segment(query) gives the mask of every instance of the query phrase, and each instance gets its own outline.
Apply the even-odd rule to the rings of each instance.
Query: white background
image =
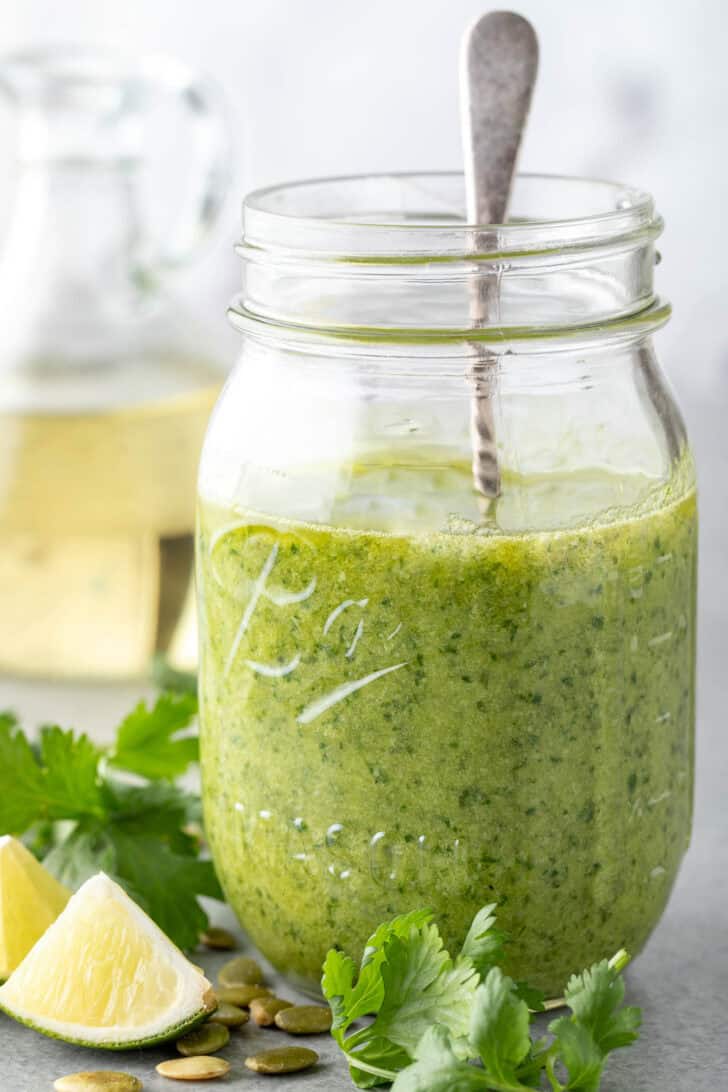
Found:
[[[518,8],[535,23],[542,43],[540,78],[521,163],[524,169],[607,176],[652,190],[667,221],[657,285],[674,304],[674,319],[658,339],[661,358],[679,394],[697,452],[702,489],[701,688],[705,705],[725,709],[723,647],[728,620],[726,593],[728,442],[728,223],[726,208],[728,156],[728,4],[717,0],[616,0],[523,0]],[[236,177],[214,248],[187,279],[186,291],[201,298],[211,320],[223,330],[225,308],[240,276],[231,246],[238,233],[240,197],[246,188],[304,176],[377,170],[453,168],[460,162],[457,86],[458,45],[462,29],[485,8],[478,0],[237,0],[1,0],[0,52],[52,42],[100,42],[140,54],[163,49],[216,79],[228,97],[236,145]],[[720,792],[728,773],[728,750],[721,717],[702,724],[702,778]],[[10,207],[12,183],[8,129],[0,129],[5,145],[0,174],[0,223]]]
[[[201,265],[198,279],[215,314],[222,315],[237,274],[230,246],[237,234],[239,196],[253,186],[314,175],[382,170],[454,168],[460,161],[457,85],[458,44],[462,29],[488,6],[479,0],[157,0],[1,0],[0,52],[52,42],[98,42],[140,53],[164,50],[217,79],[228,98],[237,147],[237,177],[214,257]],[[662,341],[662,357],[677,386],[690,385],[701,399],[722,387],[728,349],[728,324],[723,319],[723,301],[728,279],[728,219],[725,214],[728,159],[728,5],[719,0],[522,0],[517,8],[535,23],[541,42],[540,77],[521,161],[523,169],[604,176],[652,190],[668,225],[658,286],[675,303],[675,319]],[[0,167],[0,194],[6,199],[9,171]]]

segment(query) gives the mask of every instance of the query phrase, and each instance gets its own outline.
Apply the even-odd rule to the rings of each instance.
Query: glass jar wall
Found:
[[[462,223],[463,179],[454,175],[409,175],[306,183],[253,194],[244,211],[244,291],[230,311],[245,340],[241,359],[213,414],[200,465],[197,555],[201,644],[202,754],[206,826],[225,892],[256,945],[292,979],[315,990],[326,949],[337,944],[354,953],[381,919],[415,907],[431,906],[455,945],[479,907],[494,900],[511,939],[509,971],[557,996],[570,973],[624,945],[637,952],[660,917],[689,838],[692,792],[696,516],[693,466],[682,422],[655,358],[650,337],[670,312],[653,294],[654,243],[662,225],[647,195],[611,184],[542,177],[518,178],[508,226],[471,228]],[[470,423],[475,392],[486,397],[495,432],[501,495],[488,501],[472,484]],[[468,300],[485,287],[492,302],[486,322],[474,328]]]

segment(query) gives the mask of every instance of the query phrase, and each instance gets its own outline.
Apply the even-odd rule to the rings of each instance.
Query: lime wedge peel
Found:
[[[118,884],[101,872],[90,879],[71,898],[66,907],[0,989],[0,1009],[14,1019],[46,1035],[79,1045],[114,1050],[137,1048],[177,1038],[206,1019],[217,1006],[211,984]]]

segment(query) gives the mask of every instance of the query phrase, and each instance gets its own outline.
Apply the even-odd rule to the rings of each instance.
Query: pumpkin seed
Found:
[[[260,985],[263,981],[263,973],[258,963],[250,957],[240,956],[223,965],[218,976],[220,984],[225,987],[248,985]]]
[[[177,1041],[176,1046],[180,1054],[187,1056],[207,1055],[212,1054],[221,1049],[228,1044],[230,1037],[229,1029],[220,1022],[208,1022],[193,1030]]]
[[[329,1006],[305,1005],[296,1005],[278,1011],[275,1016],[275,1025],[290,1034],[298,1035],[305,1034],[319,1034],[330,1030],[332,1023],[332,1014]]]
[[[247,1058],[244,1066],[255,1072],[262,1074],[285,1074],[300,1071],[315,1065],[319,1058],[318,1054],[314,1051],[303,1047],[292,1046],[268,1050]]]
[[[248,1022],[250,1013],[237,1006],[222,1001],[211,1016],[209,1022],[230,1027],[236,1027]]]
[[[213,950],[234,950],[237,946],[236,938],[228,930],[218,927],[211,927],[202,933],[200,939],[203,945]]]
[[[293,1007],[293,1003],[270,995],[270,996],[253,999],[250,1003],[250,1014],[257,1025],[266,1027],[274,1025],[276,1014],[288,1008]]]
[[[115,1071],[82,1071],[59,1078],[54,1083],[55,1092],[139,1092],[143,1087],[142,1083],[138,1078],[126,1073]]]
[[[222,1058],[204,1056],[192,1056],[165,1061],[156,1065],[156,1071],[162,1076],[178,1080],[189,1081],[214,1079],[223,1076],[229,1072],[230,1064]]]
[[[246,985],[248,986],[226,987],[217,987],[214,991],[219,1003],[227,1003],[243,1008],[248,1008],[252,1000],[262,997],[270,996],[271,992],[267,987],[260,985]]]

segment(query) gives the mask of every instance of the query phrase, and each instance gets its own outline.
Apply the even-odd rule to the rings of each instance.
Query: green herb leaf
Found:
[[[431,911],[419,910],[397,917],[381,925],[369,939],[365,947],[355,984],[356,966],[351,958],[336,949],[329,950],[323,967],[322,990],[332,1009],[333,1015],[332,1034],[343,1043],[343,1034],[352,1022],[364,1016],[376,1014],[380,1009],[384,995],[384,987],[381,975],[381,967],[384,960],[384,945],[393,935],[407,936],[411,927],[419,928],[431,920]]]
[[[223,898],[211,861],[201,860],[200,800],[162,779],[129,784],[109,774],[109,757],[82,735],[53,726],[42,728],[38,744],[32,746],[11,714],[0,714],[0,765],[9,790],[0,795],[0,830],[20,834],[61,881],[74,889],[101,869],[119,881],[180,948],[194,947],[208,919],[198,900],[199,896]],[[142,703],[121,725],[113,753],[114,762],[144,776],[170,778],[183,770],[197,753],[197,739],[177,736],[188,726],[196,710],[196,699],[190,695],[162,695],[150,712]]]
[[[476,916],[457,961],[451,959],[427,910],[403,916],[381,926],[370,940],[357,976],[354,962],[340,950],[328,952],[321,986],[333,1012],[332,1034],[345,1052],[353,1082],[362,1089],[394,1081],[393,1092],[531,1092],[540,1088],[545,1074],[554,1092],[597,1092],[608,1051],[635,1041],[640,1021],[640,1010],[621,1006],[625,988],[619,973],[630,959],[625,951],[571,979],[565,995],[574,1012],[551,1023],[552,1036],[531,1040],[529,1011],[543,1008],[543,994],[524,983],[511,981],[493,961],[503,959],[505,935],[494,928],[493,905],[484,907]],[[346,1035],[355,1018],[374,1013],[374,1022]],[[566,1085],[558,1079],[563,1070],[568,1074]]]
[[[485,979],[492,967],[503,964],[506,934],[495,927],[495,903],[491,903],[482,908],[475,916],[463,944],[461,954],[471,960],[481,978]]]
[[[420,911],[399,917],[380,927],[369,940],[355,984],[353,961],[338,951],[328,952],[321,986],[333,1010],[332,1033],[346,1053],[352,1078],[358,1086],[366,1088],[389,1081],[409,1063],[423,1034],[435,1023],[445,1026],[462,1048],[467,1033],[470,1009],[478,980],[474,965],[462,956],[454,963],[444,949],[442,940],[429,912]],[[375,1013],[374,1023],[345,1038],[345,1031],[356,1018]]]
[[[625,990],[624,980],[608,961],[604,960],[580,974],[571,977],[565,991],[565,999],[573,1013],[573,1020],[589,1031],[600,1050],[605,1054],[617,1048],[627,1046],[636,1040],[641,1022],[641,1011],[633,1007],[618,1008],[623,1002]]]
[[[578,975],[572,976],[565,991],[565,998],[572,1011],[572,1017],[561,1017],[550,1024],[549,1029],[555,1038],[551,1050],[553,1055],[565,1068],[568,1074],[566,1089],[582,1092],[594,1092],[599,1088],[602,1072],[607,1056],[612,1050],[627,1046],[636,1040],[641,1022],[641,1011],[633,1007],[621,1007],[625,992],[624,981],[618,970],[629,960],[625,953],[619,952],[612,961],[603,961]]]
[[[167,782],[149,782],[142,785],[130,785],[109,779],[104,785],[106,802],[114,824],[129,834],[154,834],[164,839],[174,851],[186,855],[198,855],[201,845],[200,838],[189,832],[201,823],[201,810],[199,797],[190,794]]]
[[[436,1024],[427,1031],[418,1045],[415,1062],[399,1073],[392,1087],[392,1092],[483,1092],[491,1087],[484,1072],[470,1065],[458,1057],[453,1050],[447,1029]]]
[[[350,1016],[356,966],[352,958],[337,949],[329,949],[323,965],[323,972],[321,984],[322,991],[332,1011],[332,1035],[339,1040],[342,1034],[354,1019]]]
[[[184,773],[190,764],[198,759],[198,741],[195,735],[179,735],[190,726],[197,712],[197,697],[191,693],[163,693],[150,711],[143,701],[123,720],[117,731],[116,742],[108,759],[113,765],[151,779],[173,779]]]
[[[489,1074],[503,1081],[518,1084],[516,1070],[529,1054],[532,1046],[529,1032],[530,1018],[527,1004],[518,998],[513,981],[502,973],[499,967],[493,967],[476,991],[470,1026],[470,1041]]]
[[[43,865],[62,883],[74,891],[88,879],[99,871],[103,871],[114,878],[118,878],[116,867],[116,857],[112,843],[107,831],[93,821],[79,823],[64,839],[59,841],[43,858]]]
[[[470,1015],[478,979],[475,969],[469,960],[461,957],[454,964],[445,950],[437,927],[431,923],[418,928],[412,925],[406,937],[392,935],[384,946],[384,960],[381,967],[384,996],[379,1012],[371,1029],[372,1036],[387,1039],[404,1049],[412,1056],[423,1034],[435,1023],[445,1026],[455,1039],[467,1037]]]
[[[77,735],[71,730],[63,730],[57,726],[45,726],[41,729],[40,748],[41,758],[44,769],[44,790],[48,799],[48,818],[71,818],[74,814],[102,816],[104,812],[98,770],[101,751],[83,734]]]
[[[568,1073],[568,1084],[564,1087],[582,1092],[594,1092],[599,1088],[605,1057],[595,1042],[592,1035],[588,1029],[571,1021],[570,1017],[561,1017],[551,1023],[550,1029],[556,1037],[555,1048],[561,1061]]]
[[[355,1054],[348,1056],[350,1060],[349,1071],[353,1083],[360,1088],[370,1088],[390,1083],[395,1075],[410,1065],[411,1057],[407,1052],[389,1040],[377,1037],[372,1039],[357,1047]]]
[[[100,753],[87,738],[53,727],[44,728],[39,747],[35,751],[12,716],[4,714],[0,718],[0,765],[8,789],[0,795],[0,828],[5,832],[21,834],[36,822],[59,819],[80,818],[89,814],[101,816],[103,811],[97,773],[97,765]]]

